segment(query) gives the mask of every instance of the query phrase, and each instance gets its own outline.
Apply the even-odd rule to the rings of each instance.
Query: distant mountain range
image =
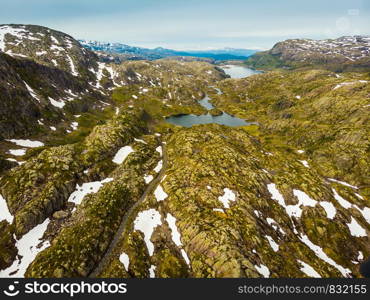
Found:
[[[151,60],[177,56],[187,56],[203,58],[207,58],[215,60],[244,60],[258,51],[254,50],[248,49],[239,49],[229,48],[212,50],[186,51],[180,51],[159,47],[152,49],[131,46],[119,43],[107,43],[96,41],[79,40],[82,46],[90,50],[108,52],[106,53],[122,55],[126,59],[132,60],[141,59],[146,59]]]

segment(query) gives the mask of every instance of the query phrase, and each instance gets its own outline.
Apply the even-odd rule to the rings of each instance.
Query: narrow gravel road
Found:
[[[161,171],[157,175],[149,184],[145,190],[141,197],[128,211],[124,216],[120,225],[116,233],[103,257],[95,268],[88,276],[88,277],[92,278],[96,278],[102,271],[106,266],[113,251],[117,245],[121,237],[132,214],[141,203],[146,199],[147,195],[155,189],[162,179],[164,175],[165,171],[167,167],[167,157],[166,146],[162,143],[163,154],[162,158],[163,164]]]

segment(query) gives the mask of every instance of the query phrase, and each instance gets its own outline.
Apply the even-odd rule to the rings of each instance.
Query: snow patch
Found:
[[[7,202],[6,201],[2,196],[0,193],[0,222],[4,220],[11,224],[12,223],[14,218],[13,216],[10,212],[8,208]]]
[[[329,264],[336,268],[344,277],[348,277],[351,273],[351,271],[347,268],[345,268],[339,265],[332,259],[326,255],[322,248],[314,244],[309,240],[308,236],[304,235],[304,236],[298,238],[311,249],[316,255],[318,257]]]
[[[254,266],[258,273],[259,273],[266,278],[269,278],[270,274],[270,272],[267,266],[262,264],[261,263],[258,267],[257,265]]]
[[[144,180],[146,184],[150,183],[153,179],[153,176],[151,175],[145,175],[144,178]]]
[[[157,210],[153,209],[150,209],[145,211],[139,212],[134,222],[134,230],[139,230],[143,232],[144,234],[144,240],[148,249],[149,255],[152,256],[154,252],[154,245],[150,240],[151,237],[155,228],[156,227],[162,224],[161,221],[161,216]]]
[[[158,173],[160,172],[163,166],[163,162],[164,161],[160,160],[157,165],[154,169],[155,172]]]
[[[130,146],[125,146],[118,150],[118,151],[115,155],[113,159],[112,160],[114,163],[119,164],[123,163],[124,161],[130,153],[134,152],[133,148]]]
[[[367,236],[366,231],[351,215],[351,222],[349,223],[347,223],[347,225],[350,231],[352,236],[357,237],[365,237]]]
[[[107,178],[101,181],[96,181],[92,182],[84,183],[80,186],[81,185],[77,184],[76,185],[75,191],[69,196],[68,202],[70,202],[74,203],[78,205],[82,202],[83,198],[88,194],[95,193],[97,193],[99,190],[104,184],[109,182],[113,180],[113,178]]]
[[[130,262],[129,256],[124,252],[120,255],[119,259],[120,261],[124,266],[126,271],[128,271],[128,269]]]
[[[351,185],[345,182],[341,181],[331,178],[327,178],[328,180],[333,182],[338,183],[345,186],[350,187],[354,189],[358,189],[358,187]]]
[[[158,185],[155,191],[154,190],[154,194],[158,202],[161,201],[165,200],[168,196],[164,191],[161,185]]]
[[[66,104],[62,101],[57,101],[50,97],[48,97],[49,100],[52,105],[59,108],[63,108],[65,105]]]
[[[296,260],[303,266],[299,269],[308,276],[312,278],[321,278],[320,274],[317,273],[311,266],[304,262],[300,260]]]
[[[233,201],[233,203],[236,199],[236,197],[233,191],[227,188],[224,188],[224,195],[218,197],[218,200],[223,203],[224,208],[230,208],[230,201]]]
[[[277,252],[279,249],[279,245],[275,242],[271,236],[266,235],[266,237],[270,245],[273,250],[273,251]]]
[[[0,271],[0,278],[9,277],[23,277],[28,267],[36,257],[38,253],[49,247],[50,243],[47,241],[40,241],[44,234],[51,219],[46,219],[43,223],[36,226],[15,243],[18,250],[18,255],[16,259],[11,266],[4,270]]]
[[[26,151],[26,149],[11,149],[7,151],[12,155],[17,156],[21,156],[25,155]]]
[[[330,202],[326,201],[322,201],[318,203],[324,208],[324,209],[329,219],[333,219],[335,217],[336,213],[336,209],[334,205]]]
[[[33,141],[26,139],[10,139],[6,141],[9,141],[16,144],[17,145],[23,147],[33,148],[36,147],[41,147],[45,144],[39,141]]]

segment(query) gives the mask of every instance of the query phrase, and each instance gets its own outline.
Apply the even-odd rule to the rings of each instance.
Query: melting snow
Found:
[[[63,108],[65,105],[66,104],[62,101],[57,101],[50,97],[48,97],[51,104],[56,107],[61,108]]]
[[[236,199],[236,197],[233,191],[227,188],[224,188],[224,195],[218,197],[218,200],[223,203],[224,208],[230,208],[229,204],[231,200],[232,201],[234,202]]]
[[[316,256],[317,256],[321,259],[334,267],[345,277],[350,277],[348,276],[352,273],[351,272],[350,270],[339,265],[336,262],[326,255],[326,254],[322,249],[322,248],[312,243],[306,235],[303,236],[298,238],[311,249],[311,250],[315,252]]]
[[[144,178],[144,180],[146,184],[150,183],[153,179],[153,176],[151,175],[145,175]]]
[[[14,218],[12,214],[10,212],[8,208],[6,200],[3,198],[1,194],[0,195],[0,222],[4,220],[8,221],[10,224],[12,223]]]
[[[271,183],[267,185],[267,187],[272,196],[271,198],[275,200],[283,207],[284,207],[287,213],[290,217],[294,216],[299,218],[300,216],[301,218],[302,211],[301,206],[308,206],[313,207],[318,203],[317,201],[310,198],[307,194],[302,191],[294,189],[293,193],[298,199],[298,203],[295,205],[286,205],[283,197],[279,191],[277,189],[275,183]]]
[[[118,150],[118,151],[112,160],[113,162],[117,164],[121,164],[127,157],[130,153],[134,152],[134,151],[131,146],[125,146]]]
[[[162,155],[162,147],[160,146],[159,145],[156,149],[156,150],[160,155],[161,157]]]
[[[144,240],[147,246],[148,250],[150,256],[152,256],[154,252],[154,246],[150,239],[156,226],[161,225],[161,216],[158,211],[154,209],[150,209],[145,211],[139,212],[134,222],[134,230],[139,230],[143,232],[144,234]]]
[[[333,219],[335,217],[336,213],[336,209],[334,205],[330,202],[326,201],[322,201],[318,203],[323,207],[326,212],[327,216],[329,219]]]
[[[40,100],[35,92],[27,83],[23,81],[27,89],[31,96],[39,102],[40,102]]]
[[[312,278],[321,278],[320,274],[317,273],[311,266],[304,262],[300,260],[297,261],[303,266],[299,269],[308,276]]]
[[[73,130],[77,130],[79,123],[77,122],[73,122],[72,121],[71,126]]]
[[[335,189],[332,189],[334,196],[334,197],[339,203],[343,208],[347,209],[353,206],[352,205],[352,204],[343,198],[337,193]]]
[[[357,80],[359,81],[347,82],[343,82],[337,85],[332,89],[335,90],[344,86],[347,86],[352,85],[358,83],[368,83],[368,81],[364,80]]]
[[[72,59],[68,54],[67,57],[66,55],[68,61],[70,65],[71,73],[74,76],[78,76],[79,74],[76,70],[74,63]]]
[[[357,237],[365,237],[367,236],[366,231],[351,215],[351,222],[349,223],[347,223],[347,225],[350,231],[352,236]]]
[[[160,160],[157,165],[154,169],[155,172],[157,173],[161,171],[163,165],[163,161],[161,160]]]
[[[168,196],[164,191],[161,185],[158,185],[155,191],[154,190],[154,194],[158,202],[161,201],[165,200]]]
[[[279,250],[279,245],[274,241],[272,237],[267,235],[266,237],[272,249],[276,252]]]
[[[309,168],[309,165],[307,161],[303,160],[299,160],[299,162],[301,162],[305,167]]]
[[[355,208],[360,211],[366,221],[370,224],[370,208],[366,207],[365,207],[362,209],[356,205],[354,205]]]
[[[22,39],[27,33],[27,31],[23,29],[19,28],[14,28],[10,26],[0,26],[0,51],[6,52],[5,51],[5,35],[8,34],[9,34],[16,37],[18,39]]]
[[[278,230],[283,234],[285,234],[285,232],[274,219],[267,217],[269,218],[266,218],[267,223],[271,226],[272,226],[274,230]]]
[[[189,266],[190,264],[190,260],[187,254],[184,249],[181,249],[181,253],[185,261]]]
[[[26,151],[25,149],[10,149],[8,152],[12,155],[17,156],[21,156],[25,155]]]
[[[38,56],[46,55],[47,53],[47,51],[37,51],[35,54]]]
[[[27,268],[35,258],[37,254],[45,249],[50,246],[50,243],[47,241],[42,242],[39,248],[37,247],[40,243],[50,221],[48,218],[43,223],[38,225],[24,235],[21,239],[16,242],[16,246],[18,250],[18,254],[17,258],[10,267],[4,270],[0,271],[0,277],[24,277]]]
[[[11,140],[6,140],[14,143],[19,146],[31,148],[44,146],[45,145],[41,142],[37,141],[33,141],[26,139],[9,139]]]
[[[130,262],[129,256],[124,252],[120,255],[119,259],[120,261],[124,266],[126,271],[128,271],[128,269]]]
[[[144,140],[135,138],[133,139],[137,142],[139,142],[145,144],[147,144]]]
[[[358,189],[357,187],[349,184],[345,182],[341,181],[331,178],[327,178],[328,180],[333,182],[341,184],[345,186],[350,187],[354,189]]]
[[[171,230],[172,239],[175,244],[179,247],[183,246],[182,245],[180,238],[181,236],[176,225],[176,218],[174,217],[169,213],[168,212],[166,219],[167,223],[168,223]]]
[[[255,265],[255,267],[258,272],[259,273],[266,278],[269,278],[270,274],[270,272],[267,266],[266,266],[262,264],[260,264],[260,266]]]
[[[149,272],[150,278],[155,278],[155,272],[156,266],[152,265],[151,266],[149,269]]]
[[[68,202],[72,202],[78,205],[80,204],[85,196],[85,195],[93,193],[97,193],[99,190],[104,184],[109,182],[113,180],[113,178],[106,178],[105,180],[85,183],[84,182],[81,186],[77,184],[76,187],[75,191],[71,194],[68,200]]]
[[[59,44],[59,42],[55,37],[51,35],[50,37],[53,42],[57,44]]]

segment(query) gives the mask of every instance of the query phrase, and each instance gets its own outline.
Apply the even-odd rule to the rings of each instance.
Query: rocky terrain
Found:
[[[276,44],[271,50],[254,54],[247,60],[247,64],[255,68],[267,69],[276,68],[297,68],[308,67],[323,68],[338,72],[343,71],[368,71],[370,64],[370,37],[366,36],[345,36],[337,39],[320,40],[298,39],[287,40]]]
[[[67,35],[43,27],[16,25],[0,25],[0,86],[1,92],[0,179],[0,277],[161,277],[361,277],[360,266],[370,255],[370,171],[369,140],[370,78],[367,72],[335,72],[312,67],[295,70],[280,69],[240,79],[228,78],[220,68],[206,62],[163,59],[148,61],[105,62]],[[184,127],[166,123],[166,117],[186,115],[201,116],[208,112],[221,117],[224,112],[253,123],[236,127],[214,124],[206,124]],[[208,111],[199,101],[207,95],[214,107]],[[47,57],[43,58],[35,54],[44,42]],[[54,37],[63,50],[53,51]],[[69,55],[74,64],[66,64]]]

